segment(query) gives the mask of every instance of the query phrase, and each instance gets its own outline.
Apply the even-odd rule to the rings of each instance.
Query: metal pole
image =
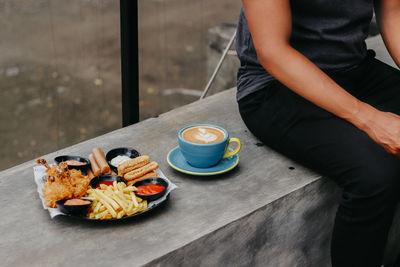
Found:
[[[234,33],[232,36],[221,57],[213,73],[204,90],[200,98],[201,99],[205,98],[205,97],[209,90],[211,86],[211,85],[215,78],[225,58],[235,39],[236,35],[236,29]]]
[[[127,0],[120,0],[120,18],[121,40],[121,62],[122,96],[122,120],[123,128],[139,121],[139,96],[138,53],[138,14],[137,1]]]

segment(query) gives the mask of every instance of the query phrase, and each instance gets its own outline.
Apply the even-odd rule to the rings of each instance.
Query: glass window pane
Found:
[[[42,155],[99,135],[121,127],[122,123],[121,106],[120,31],[119,1],[107,0],[71,0],[67,1],[43,0],[30,1],[26,0],[0,0],[0,94],[0,142],[3,146],[0,151],[0,170],[7,168]]]
[[[223,0],[150,0],[139,0],[139,59],[140,115],[141,119],[154,116],[190,102],[197,100],[206,84],[207,80],[218,61],[221,53],[213,54],[212,33],[213,29],[222,25],[231,25],[228,35],[228,39],[234,31],[234,26],[237,22],[241,6],[241,1]],[[229,72],[236,79],[236,69]],[[236,55],[229,55],[233,60],[237,62]],[[230,64],[227,58],[226,64]]]

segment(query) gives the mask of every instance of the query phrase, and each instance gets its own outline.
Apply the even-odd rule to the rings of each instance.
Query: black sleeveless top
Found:
[[[291,0],[292,24],[292,32],[290,40],[291,46],[301,53],[322,69],[330,70],[350,68],[360,63],[366,55],[366,47],[365,40],[368,35],[369,25],[373,15],[373,0]],[[239,100],[251,93],[264,88],[268,83],[274,79],[261,65],[258,61],[253,42],[248,27],[243,7],[242,8],[237,29],[236,47],[237,53],[241,63],[238,73],[237,89],[238,87],[237,99]]]

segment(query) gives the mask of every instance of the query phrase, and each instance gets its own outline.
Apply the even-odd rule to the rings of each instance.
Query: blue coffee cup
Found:
[[[186,160],[189,164],[195,167],[202,168],[207,168],[215,165],[224,158],[232,157],[240,151],[241,147],[241,141],[237,138],[229,138],[229,134],[227,130],[219,126],[210,124],[195,124],[184,127],[178,133],[178,143],[182,154]],[[193,127],[198,127],[202,126],[214,128],[221,130],[225,134],[224,138],[220,141],[213,143],[202,144],[188,141],[182,137],[182,133],[186,130]],[[228,150],[231,143],[237,143],[237,147],[232,151]]]

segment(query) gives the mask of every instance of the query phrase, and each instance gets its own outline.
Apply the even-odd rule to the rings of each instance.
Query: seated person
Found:
[[[352,1],[332,0],[242,0],[243,4],[238,26],[236,47],[241,64],[238,74],[238,87],[237,98],[241,115],[246,125],[252,133],[266,144],[285,155],[327,176],[344,189],[335,220],[331,244],[332,266],[373,267],[381,266],[386,241],[400,193],[400,71],[377,60],[373,51],[368,51],[365,43],[374,8],[378,24],[387,49],[398,66],[400,66],[400,0],[356,0]]]

